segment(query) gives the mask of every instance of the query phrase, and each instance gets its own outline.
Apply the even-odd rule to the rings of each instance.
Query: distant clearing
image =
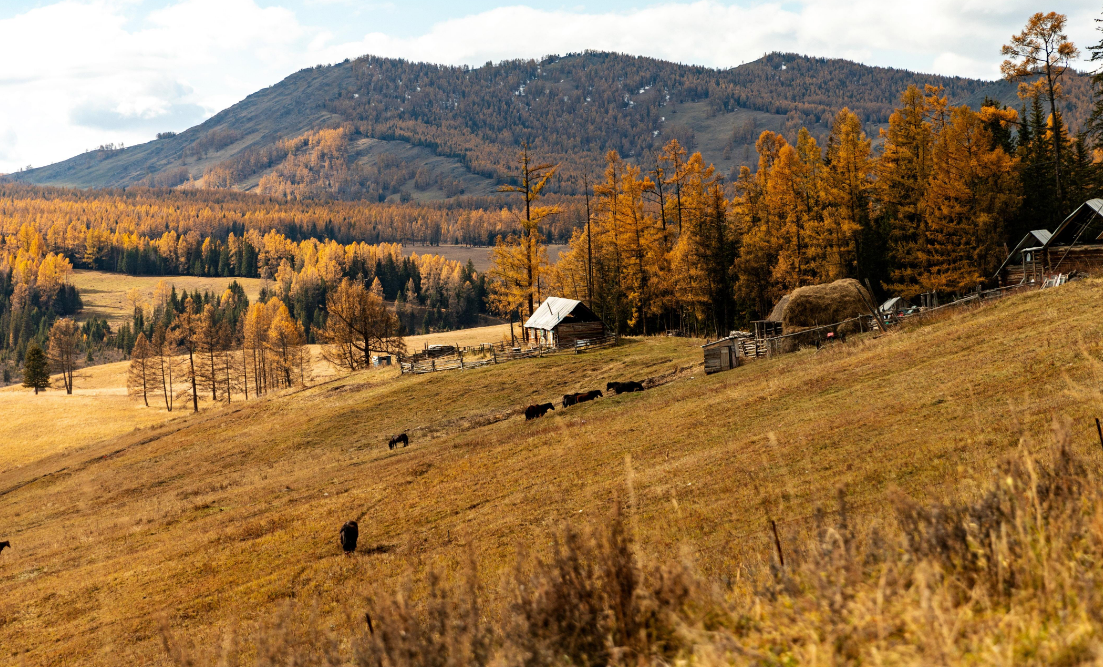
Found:
[[[85,320],[94,316],[105,319],[114,326],[132,320],[133,311],[127,297],[128,291],[138,288],[147,302],[152,300],[156,285],[163,280],[170,285],[175,285],[179,294],[186,290],[190,294],[197,290],[201,292],[210,290],[221,294],[231,282],[236,281],[242,285],[252,303],[257,299],[264,280],[255,278],[240,278],[173,276],[133,276],[125,274],[86,270],[75,270],[70,281],[79,291],[84,307],[78,319]]]

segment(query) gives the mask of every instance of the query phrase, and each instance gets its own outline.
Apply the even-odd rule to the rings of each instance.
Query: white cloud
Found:
[[[305,0],[298,15],[286,6],[260,7],[255,0],[179,0],[162,9],[143,13],[135,0],[64,0],[0,22],[0,173],[28,164],[43,165],[106,142],[133,144],[150,139],[157,130],[181,130],[302,67],[370,53],[452,64],[471,64],[592,49],[612,50],[716,67],[732,67],[772,51],[790,51],[942,73],[997,78],[1000,47],[1037,7],[1026,0],[936,0],[932,2],[887,3],[882,0],[769,0],[741,6],[710,0],[681,4],[669,3],[623,12],[544,10],[512,5],[433,24],[416,37],[401,37],[365,30],[363,39],[340,43],[332,36],[341,26],[310,25],[309,6],[339,3],[345,0]],[[1069,14],[1069,35],[1082,46],[1099,41],[1092,19],[1099,15],[1095,0],[1068,0],[1060,10]],[[418,21],[424,14],[409,10]]]

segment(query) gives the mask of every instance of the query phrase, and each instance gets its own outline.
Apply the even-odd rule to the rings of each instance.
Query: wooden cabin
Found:
[[[1096,272],[1103,271],[1103,199],[1093,199],[1084,203],[1065,219],[1051,234],[1045,230],[1035,230],[1028,234],[1010,254],[997,273],[1001,286],[1010,286],[1044,281],[1045,277],[1060,273],[1068,274],[1073,271]]]
[[[562,348],[575,347],[579,341],[602,340],[607,336],[605,325],[596,314],[580,301],[549,296],[534,312],[524,325],[525,340],[537,345]]]

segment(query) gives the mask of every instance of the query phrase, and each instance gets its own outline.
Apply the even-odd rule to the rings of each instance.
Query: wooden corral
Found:
[[[604,340],[607,335],[605,325],[598,316],[580,301],[555,297],[548,297],[524,324],[525,339],[533,344],[549,347],[568,348],[591,341]]]

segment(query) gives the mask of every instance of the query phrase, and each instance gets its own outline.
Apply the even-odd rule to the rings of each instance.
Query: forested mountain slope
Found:
[[[720,70],[619,54],[590,52],[535,61],[507,61],[472,69],[366,56],[353,61],[302,70],[251,96],[189,131],[123,150],[96,150],[54,165],[12,175],[25,182],[82,187],[135,185],[230,187],[298,197],[335,196],[347,199],[427,200],[493,193],[495,184],[513,179],[517,147],[526,140],[538,154],[566,165],[555,187],[565,192],[577,191],[581,173],[600,170],[602,155],[610,149],[635,160],[674,137],[725,172],[754,161],[753,143],[764,128],[792,135],[803,125],[815,135],[826,134],[830,118],[844,105],[857,113],[871,135],[888,117],[907,85],[943,85],[951,103],[977,105],[988,96],[1019,107],[1013,84],[931,75],[836,60],[777,53],[735,68]],[[1070,74],[1066,83],[1065,113],[1074,128],[1082,126],[1089,112],[1088,77]]]

